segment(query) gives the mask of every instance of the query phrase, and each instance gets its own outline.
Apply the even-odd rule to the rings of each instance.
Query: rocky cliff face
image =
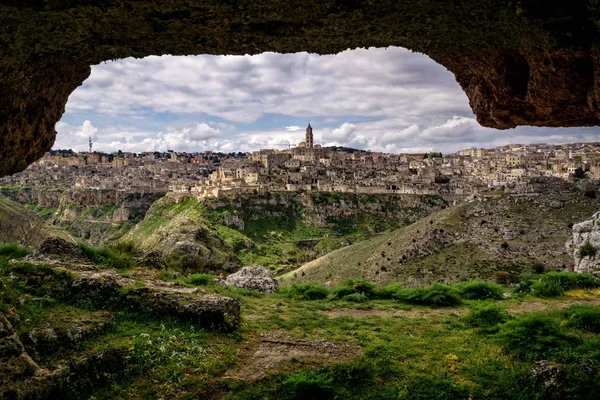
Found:
[[[25,187],[21,188],[0,188],[0,194],[16,202],[35,209],[40,207],[51,209],[52,214],[48,215],[51,223],[67,231],[76,238],[85,240],[94,245],[102,245],[119,233],[122,228],[134,224],[143,217],[154,201],[163,196],[165,193],[151,192],[126,192],[114,190],[74,189],[52,189]]]
[[[278,193],[267,196],[239,196],[232,199],[208,200],[203,203],[212,210],[227,212],[222,221],[225,225],[237,226],[236,228],[243,231],[245,226],[255,224],[265,220],[289,219],[300,220],[309,226],[324,228],[346,225],[369,225],[371,229],[375,231],[396,228],[415,221],[436,211],[447,206],[447,202],[441,196],[417,195],[380,194],[376,195],[341,193]]]
[[[539,1],[491,1],[484,0],[433,2],[428,0],[368,2],[364,1],[304,0],[294,2],[241,0],[230,2],[211,0],[200,2],[184,0],[135,0],[94,2],[79,0],[58,1],[10,0],[0,4],[0,109],[0,176],[22,170],[51,147],[56,133],[53,127],[62,115],[69,94],[90,75],[90,65],[113,59],[167,54],[180,55],[205,54],[255,54],[267,51],[286,53],[305,51],[322,54],[336,53],[349,48],[399,46],[427,54],[455,74],[482,125],[504,129],[521,124],[544,126],[599,125],[600,75],[600,53],[595,49],[599,41],[599,8],[594,2],[574,1],[549,6]]]
[[[596,272],[600,272],[600,254],[597,254],[597,250],[600,249],[600,212],[596,212],[590,219],[573,225],[572,232],[572,237],[566,244],[567,250],[573,255],[574,265],[574,270],[581,273]]]

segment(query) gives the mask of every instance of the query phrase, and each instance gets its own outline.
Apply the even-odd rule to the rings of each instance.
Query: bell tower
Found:
[[[309,122],[307,127],[306,130],[306,147],[309,148],[313,148],[313,130]]]

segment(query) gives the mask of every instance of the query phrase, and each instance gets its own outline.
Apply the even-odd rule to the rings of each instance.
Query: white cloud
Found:
[[[424,55],[394,47],[386,49],[360,49],[324,56],[304,53],[286,54],[265,53],[253,56],[196,56],[190,57],[156,56],[139,59],[130,58],[93,66],[90,78],[70,96],[63,119],[56,127],[58,135],[54,148],[86,149],[88,134],[94,135],[94,149],[110,151],[119,149],[152,150],[168,149],[194,151],[207,149],[241,151],[270,147],[284,148],[305,139],[301,120],[312,120],[316,142],[383,151],[402,152],[417,149],[433,149],[446,152],[472,146],[491,146],[513,142],[599,140],[600,135],[594,128],[554,129],[523,127],[507,131],[483,128],[476,122],[465,95],[450,72]]]

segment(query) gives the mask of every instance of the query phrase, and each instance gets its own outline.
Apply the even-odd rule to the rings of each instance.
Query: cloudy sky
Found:
[[[262,148],[284,148],[304,140],[304,130],[309,120],[313,126],[316,143],[398,153],[403,152],[433,151],[452,152],[471,147],[490,147],[511,143],[563,142],[600,140],[600,128],[544,128],[522,127],[506,131],[483,128],[476,122],[465,95],[450,72],[424,55],[399,48],[349,50],[336,55],[322,56],[307,53],[285,54],[266,53],[254,56],[237,56],[151,57],[108,62],[92,67],[92,75],[70,97],[64,115],[56,127],[58,134],[54,149],[87,150],[88,135],[92,134],[95,150],[106,151],[206,151],[252,151]]]

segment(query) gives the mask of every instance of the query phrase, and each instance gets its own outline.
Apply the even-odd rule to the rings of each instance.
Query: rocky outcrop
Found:
[[[600,254],[596,254],[600,247],[600,212],[596,212],[591,219],[573,225],[572,232],[572,237],[566,244],[567,250],[573,254],[574,264],[575,271],[580,273],[591,272],[600,272]]]
[[[83,258],[84,256],[83,252],[79,246],[73,242],[69,242],[64,239],[57,237],[52,237],[45,239],[40,246],[39,254],[46,256],[58,256],[64,258]]]
[[[90,66],[106,60],[153,55],[232,54],[255,54],[267,51],[286,53],[305,51],[321,54],[337,53],[348,48],[402,46],[428,55],[454,73],[482,125],[504,129],[518,125],[563,126],[598,125],[600,97],[600,52],[596,50],[600,34],[596,23],[599,11],[594,2],[572,1],[549,7],[543,2],[490,2],[486,0],[432,2],[428,0],[380,2],[302,0],[297,2],[239,0],[231,2],[173,0],[159,1],[151,0],[92,3],[81,0],[43,2],[25,0],[3,2],[0,8],[0,112],[0,176],[23,170],[52,146],[56,133],[54,127],[62,115],[69,94],[90,75]]]
[[[246,266],[239,271],[228,276],[225,281],[225,285],[232,286],[240,288],[256,290],[265,293],[276,293],[278,286],[278,282],[273,277],[271,272],[266,268],[258,266]]]
[[[190,321],[204,328],[213,329],[236,330],[240,321],[240,307],[238,301],[232,298],[209,295],[204,295],[171,289],[140,287],[134,287],[135,282],[110,271],[98,272],[82,272],[65,284],[70,298],[75,299],[90,299],[97,302],[99,306],[107,306],[121,310],[127,309],[139,312],[148,312],[160,315],[166,315],[176,318]]]
[[[0,312],[0,398],[7,399],[15,399],[36,398],[46,396],[49,388],[46,374],[38,365],[26,352],[20,339],[8,320]]]

